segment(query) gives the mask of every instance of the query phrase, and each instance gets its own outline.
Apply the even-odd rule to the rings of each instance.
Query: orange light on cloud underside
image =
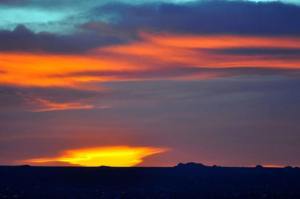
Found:
[[[120,57],[121,60],[125,55],[127,60],[131,60],[127,57],[132,57],[132,60],[140,60],[140,63],[149,62],[148,68],[151,68],[151,65],[166,65],[170,67],[177,65],[185,67],[218,68],[239,67],[256,67],[279,68],[299,68],[300,59],[290,59],[274,55],[253,55],[249,56],[245,55],[241,55],[217,54],[206,50],[211,49],[226,49],[243,48],[278,49],[300,49],[300,39],[296,37],[259,37],[241,36],[219,35],[205,36],[207,35],[189,35],[155,34],[141,33],[143,40],[134,42],[127,45],[112,46],[96,50],[97,54],[110,53],[110,56]]]
[[[112,108],[109,106],[99,106],[97,107],[93,105],[87,104],[83,104],[79,102],[67,103],[54,103],[47,100],[42,100],[44,99],[37,98],[33,103],[29,103],[29,104],[34,105],[37,103],[44,108],[37,109],[32,112],[42,112],[51,111],[64,110],[68,110],[85,109],[103,109]]]
[[[252,48],[300,48],[300,38],[296,37],[263,37],[245,36],[223,35],[184,35],[160,34],[155,34],[141,33],[142,37],[146,40],[151,42],[165,46],[169,46],[185,48],[203,48],[208,49],[231,48],[239,48],[243,47]]]
[[[106,147],[92,148],[69,150],[65,151],[62,156],[55,158],[50,158],[36,159],[26,160],[26,162],[33,163],[41,163],[62,162],[84,166],[101,166],[106,165],[104,166],[124,167],[128,167],[136,165],[142,162],[142,158],[155,154],[165,152],[169,149],[162,148],[142,147],[115,146],[117,147]]]
[[[58,76],[74,72],[88,71],[119,70],[129,70],[131,67],[130,63],[119,62],[115,58],[114,60],[102,58],[101,56],[95,57],[90,56],[87,54],[75,56],[76,55],[51,55],[47,54],[5,53],[0,53],[0,69],[4,72],[0,74],[0,84],[2,84],[32,86],[60,86],[77,87],[73,84],[80,82],[87,82],[94,79],[79,77],[62,78]],[[97,78],[97,81],[102,81],[107,80],[104,78]]]
[[[86,89],[91,89],[90,84],[87,88],[86,83],[93,82],[127,80],[143,80],[156,79],[156,76],[147,77],[146,75],[142,76],[139,72],[144,73],[153,70],[169,71],[174,67],[212,68],[253,67],[281,68],[288,69],[300,69],[300,60],[296,58],[292,58],[286,55],[275,55],[271,54],[261,55],[241,55],[219,54],[212,51],[208,51],[208,49],[230,49],[237,48],[300,49],[300,39],[295,37],[259,37],[224,35],[187,35],[155,34],[141,33],[143,40],[131,42],[131,43],[106,47],[102,47],[80,55],[59,55],[15,53],[0,53],[0,85],[44,86],[45,87],[49,86],[80,87]],[[182,79],[197,78],[201,79],[206,78],[213,78],[213,74],[203,74],[181,77],[174,76],[170,77],[159,76],[160,79],[173,79],[178,78]],[[136,75],[132,77],[131,73]]]

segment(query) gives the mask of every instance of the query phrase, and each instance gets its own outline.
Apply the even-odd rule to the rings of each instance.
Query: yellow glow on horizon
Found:
[[[142,147],[117,146],[115,147],[104,147],[92,148],[69,150],[65,151],[63,155],[59,157],[55,158],[32,159],[26,161],[33,163],[41,163],[60,162],[64,162],[78,165],[91,167],[94,166],[105,166],[124,167],[128,167],[136,165],[142,162],[142,158],[155,154],[165,152],[169,149],[164,148]]]
[[[263,167],[268,168],[283,168],[286,166],[280,165],[262,165]]]

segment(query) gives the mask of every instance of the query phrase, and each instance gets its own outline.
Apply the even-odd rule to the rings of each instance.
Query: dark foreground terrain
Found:
[[[201,198],[205,199],[230,198],[255,199],[300,199],[300,168],[242,168],[208,167],[198,164],[180,164],[172,168],[112,168],[108,167],[90,168],[66,167],[30,167],[28,166],[0,167],[0,198],[17,198],[40,199],[54,198],[57,199],[69,199],[85,198],[89,199],[104,198],[126,198],[130,199],[139,198]]]

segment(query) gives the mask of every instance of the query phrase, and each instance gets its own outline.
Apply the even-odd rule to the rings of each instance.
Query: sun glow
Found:
[[[41,163],[62,162],[69,163],[77,165],[86,166],[105,166],[124,167],[128,167],[136,165],[142,162],[142,158],[155,154],[165,152],[169,149],[163,148],[141,147],[115,146],[117,147],[110,147],[88,148],[84,149],[68,150],[64,152],[62,156],[55,158],[51,158],[35,159],[27,160],[27,162],[34,163]]]
[[[280,165],[262,165],[263,167],[270,168],[283,168],[286,166]]]

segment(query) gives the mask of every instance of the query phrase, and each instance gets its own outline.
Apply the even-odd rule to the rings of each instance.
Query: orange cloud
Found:
[[[62,110],[79,109],[91,109],[95,107],[92,105],[83,105],[80,103],[54,103],[47,100],[44,100],[39,98],[35,101],[37,102],[45,108],[40,109],[33,111],[36,112],[40,112],[51,111]]]
[[[121,64],[116,60],[113,61],[101,59],[101,57],[96,58],[85,55],[80,56],[64,55],[54,55],[40,54],[36,55],[34,54],[0,53],[0,60],[1,70],[5,72],[0,74],[0,84],[20,85],[29,86],[61,86],[76,87],[74,84],[84,82],[90,81],[93,79],[84,78],[80,77],[74,78],[62,78],[52,76],[57,75],[88,70],[105,70],[109,69],[111,70],[116,69],[121,70],[125,68],[128,69],[125,64]],[[97,81],[102,81],[105,79],[98,78]]]
[[[154,63],[171,66],[174,65],[199,67],[204,68],[217,68],[240,67],[257,67],[280,68],[299,68],[299,60],[287,59],[283,59],[273,55],[256,55],[252,56],[234,55],[224,55],[216,54],[206,51],[207,49],[248,48],[288,48],[300,49],[300,38],[284,38],[276,37],[272,38],[266,37],[229,36],[219,35],[210,36],[180,35],[171,35],[167,34],[159,35],[154,35],[142,33],[144,40],[135,42],[128,45],[113,46],[98,50],[99,54],[106,52],[112,53],[116,57],[121,57],[127,55],[126,59],[130,56],[147,62],[148,61],[150,65]]]
[[[166,34],[168,33],[162,34],[155,34],[141,33],[142,37],[146,40],[160,45],[184,48],[200,48],[211,49],[226,48],[255,47],[264,48],[268,47],[277,48],[300,48],[300,37],[270,37],[246,36],[224,35],[180,35]]]
[[[300,39],[293,37],[257,37],[225,35],[187,35],[155,34],[141,33],[143,40],[133,42],[129,44],[99,48],[85,54],[79,55],[59,55],[35,54],[0,53],[0,71],[0,84],[31,86],[49,86],[82,87],[86,89],[91,89],[90,84],[87,88],[86,83],[93,82],[127,80],[172,79],[180,78],[189,79],[213,78],[215,73],[204,74],[198,75],[195,71],[195,74],[166,76],[161,76],[156,79],[154,74],[150,77],[146,75],[139,76],[141,70],[143,74],[153,71],[158,71],[166,69],[170,71],[174,68],[182,67],[191,68],[210,68],[255,67],[290,69],[300,69],[300,60],[291,58],[284,55],[250,55],[252,56],[220,54],[209,51],[206,49],[213,49],[254,48],[277,48],[300,49]],[[129,73],[136,74],[135,76],[125,74]],[[101,72],[96,75],[92,73]]]
[[[142,147],[115,146],[117,147],[107,147],[91,148],[71,150],[64,151],[62,155],[58,157],[54,158],[33,159],[29,160],[25,160],[24,162],[35,163],[47,163],[51,164],[53,162],[62,162],[84,166],[101,166],[106,165],[104,166],[124,167],[128,167],[136,165],[142,162],[142,158],[155,154],[165,152],[169,149],[162,148]]]

